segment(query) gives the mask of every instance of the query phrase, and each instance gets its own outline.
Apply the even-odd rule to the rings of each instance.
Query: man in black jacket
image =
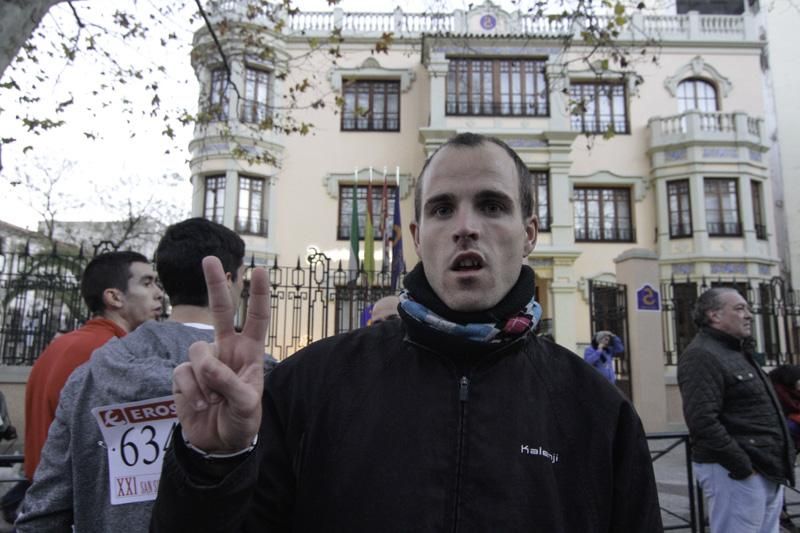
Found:
[[[778,400],[767,377],[753,358],[752,315],[746,300],[733,288],[713,288],[701,294],[694,311],[694,320],[700,330],[680,358],[678,366],[678,380],[683,403],[683,412],[691,436],[695,473],[708,500],[712,533],[777,533],[783,497],[783,484],[794,482],[793,462],[794,451]]]
[[[425,164],[415,191],[415,221],[410,227],[421,263],[405,278],[399,309],[402,318],[316,342],[282,363],[264,380],[260,359],[267,320],[265,272],[254,273],[248,319],[241,335],[234,335],[231,306],[216,288],[223,275],[213,259],[204,266],[218,319],[216,344],[192,346],[189,363],[175,370],[174,389],[182,428],[166,458],[152,523],[152,531],[275,532],[434,532],[539,531],[549,533],[653,533],[663,530],[648,448],[640,422],[630,403],[578,356],[532,334],[542,311],[534,299],[534,272],[521,262],[532,252],[538,231],[528,170],[516,153],[500,140],[464,133],[445,143]]]

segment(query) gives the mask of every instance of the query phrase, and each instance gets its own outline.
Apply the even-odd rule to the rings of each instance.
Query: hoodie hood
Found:
[[[213,342],[214,334],[213,329],[201,329],[170,321],[158,322],[150,320],[146,322],[124,337],[113,339],[92,354],[89,368],[94,386],[98,388],[102,397],[112,397],[119,403],[166,395],[172,390],[172,371],[179,364],[188,360],[188,349],[194,342],[201,341]]]

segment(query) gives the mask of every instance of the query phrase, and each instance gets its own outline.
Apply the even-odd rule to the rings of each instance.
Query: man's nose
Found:
[[[456,242],[464,238],[477,239],[479,235],[479,215],[472,209],[459,209],[454,217],[455,225],[453,229],[453,237]]]

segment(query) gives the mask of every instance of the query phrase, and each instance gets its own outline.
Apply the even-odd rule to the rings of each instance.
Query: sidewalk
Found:
[[[653,464],[662,512],[662,518],[665,528],[679,526],[685,526],[675,531],[689,531],[690,509],[687,479],[685,445],[681,444],[672,450],[656,460]],[[800,515],[800,493],[792,489],[785,489],[785,497],[790,515]],[[675,442],[675,439],[669,440],[649,441],[651,451],[666,449],[670,445]],[[800,524],[800,518],[794,518],[795,524]],[[800,476],[800,469],[796,468],[796,476]]]

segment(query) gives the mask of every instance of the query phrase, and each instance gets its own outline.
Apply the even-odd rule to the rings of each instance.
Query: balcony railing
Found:
[[[585,228],[581,227],[575,227],[575,240],[586,242],[635,242],[635,229],[631,227]]]
[[[694,141],[731,142],[747,142],[761,145],[765,144],[762,119],[751,117],[742,112],[727,113],[717,112],[703,112],[695,110],[691,110],[678,115],[663,117],[653,117],[649,122],[651,147],[657,147]]]
[[[239,120],[243,123],[248,123],[261,124],[266,119],[272,115],[272,108],[265,103],[255,100],[241,99],[239,107]]]
[[[328,34],[337,28],[346,37],[391,33],[408,38],[421,38],[423,34],[440,34],[461,35],[475,33],[471,24],[475,14],[459,10],[442,13],[407,13],[398,8],[390,12],[346,12],[339,7],[330,11],[303,11],[286,17],[286,26],[281,30],[288,35],[296,35],[305,39],[309,36]],[[666,41],[687,41],[758,42],[758,33],[753,17],[746,15],[702,15],[696,12],[680,15],[643,15],[636,12],[631,18],[631,23],[620,33],[620,39],[646,42],[651,40]],[[572,35],[579,39],[586,28],[567,19],[559,20],[515,11],[502,18],[503,22],[486,33],[500,32],[504,34],[556,38]],[[246,2],[228,0],[210,0],[207,8],[213,20],[234,17],[269,26],[275,25],[269,16],[248,13]],[[604,26],[604,16],[593,21]]]
[[[235,231],[239,233],[268,237],[268,219],[248,218],[237,217],[235,220]]]
[[[742,236],[741,225],[739,222],[709,222],[707,224],[707,229],[709,236]]]

